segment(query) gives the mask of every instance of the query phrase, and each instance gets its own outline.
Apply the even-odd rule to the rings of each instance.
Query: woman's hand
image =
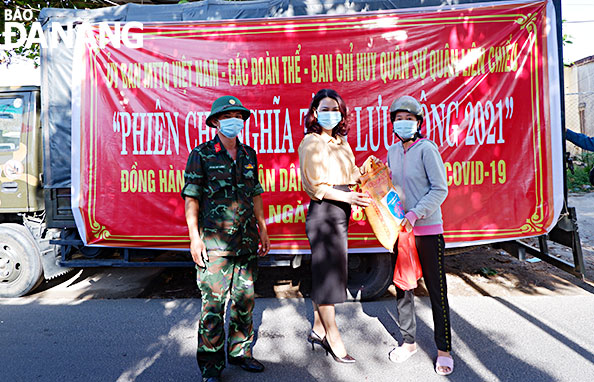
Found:
[[[377,163],[381,164],[382,162],[381,160],[373,155],[371,155],[366,159],[366,163],[367,161],[371,161],[373,163]]]
[[[403,218],[403,219],[400,224],[401,227],[403,231],[405,231],[408,233],[410,233],[413,229],[412,225],[410,223],[407,218]]]
[[[358,206],[362,207],[366,207],[371,203],[371,199],[368,195],[364,193],[354,192],[349,192],[351,193],[347,193],[347,197],[349,204]]]
[[[376,157],[372,155],[370,155],[365,161],[361,167],[360,166],[360,171],[362,175],[366,173],[367,168],[369,167],[371,163],[382,163],[382,161]]]

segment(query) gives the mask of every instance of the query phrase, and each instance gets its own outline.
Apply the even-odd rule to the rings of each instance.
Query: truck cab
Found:
[[[27,219],[40,219],[44,212],[44,204],[42,184],[42,133],[38,109],[40,97],[39,87],[34,86],[0,87],[0,245],[0,297],[9,297],[21,295],[36,287],[43,279],[43,270],[40,247],[33,235],[23,223]]]
[[[13,214],[38,212],[44,210],[43,196],[41,180],[42,171],[41,128],[37,106],[39,102],[39,87],[14,87],[12,88],[0,88],[0,164],[2,171],[0,178],[0,191],[1,195],[0,216],[3,222],[10,220]]]

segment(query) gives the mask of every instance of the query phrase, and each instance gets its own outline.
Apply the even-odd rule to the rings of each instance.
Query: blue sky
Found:
[[[563,52],[565,63],[570,63],[585,57],[594,55],[594,0],[562,0],[562,17],[565,21],[563,25],[563,33],[569,35],[569,40],[574,42],[571,44],[565,44]]]

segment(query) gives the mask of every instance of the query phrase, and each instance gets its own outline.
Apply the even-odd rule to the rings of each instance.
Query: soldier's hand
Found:
[[[191,244],[190,248],[193,261],[201,268],[205,268],[206,266],[205,262],[208,261],[208,257],[205,244],[198,236],[196,239],[191,240]]]
[[[266,256],[268,253],[270,249],[270,242],[266,228],[262,229],[261,229],[259,233],[260,237],[260,247],[258,251],[258,255],[261,256]]]

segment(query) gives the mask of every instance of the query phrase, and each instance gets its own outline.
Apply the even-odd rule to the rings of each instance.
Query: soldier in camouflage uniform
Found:
[[[188,159],[182,196],[185,200],[185,211],[191,242],[191,253],[197,269],[197,283],[202,295],[202,309],[198,332],[197,360],[202,374],[203,381],[219,381],[221,372],[225,366],[225,342],[224,323],[225,303],[229,293],[231,301],[231,309],[227,350],[229,363],[236,364],[248,371],[256,372],[263,371],[264,366],[252,357],[251,347],[254,334],[252,319],[254,303],[254,283],[257,273],[257,256],[268,254],[270,244],[265,223],[261,194],[263,190],[257,176],[257,160],[255,151],[239,141],[237,137],[250,113],[236,97],[225,96],[216,100],[206,121],[207,125],[217,128],[217,134],[213,140],[204,143],[193,149]]]

